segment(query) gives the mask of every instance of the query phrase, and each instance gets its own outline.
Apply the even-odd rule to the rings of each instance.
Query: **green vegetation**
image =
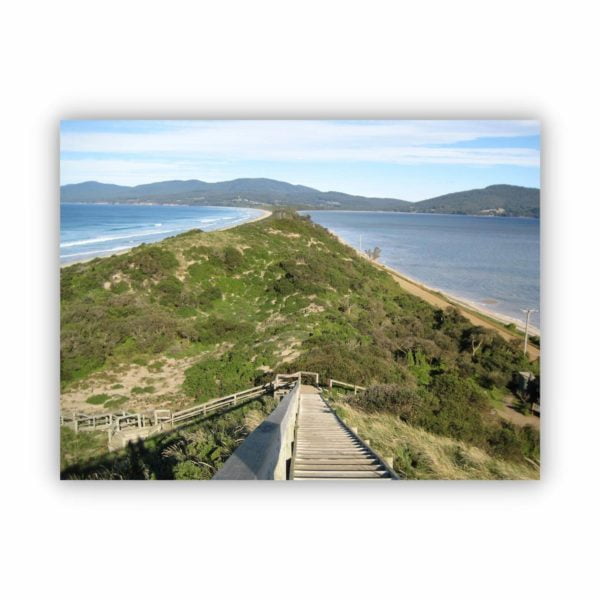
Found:
[[[106,394],[96,394],[98,395],[93,395],[87,398],[86,402],[93,405],[97,405],[104,404],[109,398],[110,397]]]
[[[206,418],[193,426],[130,445],[122,452],[106,453],[106,434],[84,432],[76,434],[69,428],[61,427],[61,478],[66,479],[210,479],[245,438],[275,406],[273,397],[265,397],[245,404],[230,412]]]
[[[358,428],[360,436],[370,440],[372,446],[381,456],[393,458],[394,468],[410,479],[539,479],[539,469],[532,463],[525,461],[513,461],[494,456],[477,446],[449,437],[434,435],[421,428],[411,425],[397,416],[381,412],[371,413],[358,408],[352,401],[348,403],[337,401],[334,406],[339,415],[348,423]]]
[[[131,393],[134,394],[154,393],[156,391],[154,386],[148,386],[142,387],[140,386],[136,386],[131,389]]]
[[[540,188],[532,188],[510,185],[493,185],[485,188],[453,193],[415,203],[415,210],[419,212],[430,212],[454,214],[495,214],[503,216],[516,216],[539,217],[540,211]]]
[[[61,427],[60,432],[60,466],[61,472],[73,464],[83,464],[106,452],[106,433],[102,432],[89,432],[76,434],[70,427]]]
[[[406,423],[423,429],[438,436],[448,437],[479,447],[491,456],[516,461],[526,458],[539,460],[540,449],[539,432],[530,426],[521,428],[497,419],[490,415],[489,398],[473,380],[461,378],[455,373],[441,375],[433,379],[430,385],[410,388],[405,385],[382,385],[374,386],[359,394],[351,401],[353,406],[367,413],[386,413],[399,418]]]
[[[323,228],[292,212],[278,210],[268,219],[220,232],[189,232],[149,246],[142,245],[125,254],[64,267],[61,274],[62,304],[61,364],[62,388],[67,391],[90,376],[134,364],[145,365],[150,372],[161,372],[167,358],[187,360],[179,405],[220,396],[270,380],[273,372],[291,372],[300,369],[366,386],[393,386],[373,389],[358,399],[360,409],[374,415],[384,415],[437,436],[443,436],[480,448],[491,456],[518,462],[539,455],[539,442],[531,432],[505,425],[493,411],[499,399],[512,390],[514,374],[519,371],[539,371],[523,357],[519,340],[509,343],[489,330],[474,326],[454,309],[442,311],[405,292],[392,277],[344,245]],[[146,381],[132,389],[133,394],[153,393],[154,388]],[[126,282],[128,289],[117,294],[110,289],[114,282]]]

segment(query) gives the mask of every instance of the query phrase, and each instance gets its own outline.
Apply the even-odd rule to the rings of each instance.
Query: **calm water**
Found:
[[[128,249],[142,243],[154,242],[193,228],[209,231],[238,224],[256,218],[261,212],[257,210],[246,208],[213,207],[197,206],[173,206],[98,204],[61,204],[61,225],[60,258],[62,264],[110,254]]]
[[[381,262],[431,287],[471,302],[487,310],[523,321],[522,307],[539,309],[540,295],[540,232],[538,219],[368,212],[318,211],[306,211],[314,221],[326,227],[357,249],[362,241],[362,250],[378,246],[382,249]],[[530,322],[539,328],[539,313],[533,313]]]

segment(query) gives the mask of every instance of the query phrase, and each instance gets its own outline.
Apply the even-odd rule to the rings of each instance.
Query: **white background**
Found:
[[[2,65],[2,330],[2,549],[0,586],[6,598],[102,598],[141,597],[374,598],[515,598],[554,597],[589,598],[597,594],[598,370],[598,303],[594,291],[598,277],[598,22],[591,2],[394,2],[317,1],[290,2],[106,1],[102,2],[13,2],[2,7],[0,45]],[[541,118],[543,129],[543,298],[544,368],[543,482],[414,482],[392,486],[221,485],[190,483],[58,482],[57,397],[57,346],[58,120],[79,117],[315,117],[370,118],[486,117]]]

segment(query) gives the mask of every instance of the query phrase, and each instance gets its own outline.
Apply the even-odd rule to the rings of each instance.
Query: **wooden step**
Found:
[[[299,463],[295,462],[295,473],[302,474],[303,472],[310,471],[347,472],[365,472],[370,471],[382,473],[386,473],[386,469],[379,464],[361,464],[349,463],[335,464],[303,463]]]
[[[383,470],[379,472],[369,471],[359,471],[313,470],[304,470],[298,471],[294,470],[294,479],[305,477],[316,478],[320,478],[322,477],[327,478],[346,479],[350,478],[359,479],[376,479],[390,476],[387,471]]]
[[[346,428],[318,395],[300,395],[300,405],[294,449],[292,478],[296,480],[343,480],[347,481],[362,480],[390,480],[391,476],[387,468],[361,440]]]

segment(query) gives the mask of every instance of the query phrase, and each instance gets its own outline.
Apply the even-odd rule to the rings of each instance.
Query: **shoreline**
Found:
[[[483,308],[473,301],[457,296],[450,294],[442,289],[434,288],[416,279],[412,278],[392,267],[381,263],[383,267],[394,275],[403,279],[412,284],[421,288],[425,291],[441,296],[443,299],[460,306],[468,310],[473,311],[483,316],[499,322],[504,325],[514,324],[517,330],[524,333],[525,329],[525,323],[514,317]],[[530,323],[529,326],[529,335],[538,336],[542,335],[540,329]]]
[[[98,255],[83,259],[62,263],[60,263],[60,269],[77,264],[89,262],[98,258],[105,258],[112,256],[123,255],[138,247],[142,244],[138,244],[129,248],[103,255]],[[257,215],[255,218],[238,223],[214,229],[210,231],[223,231],[265,219],[272,215],[272,211],[264,209],[251,209],[260,211],[261,214]],[[163,240],[158,240],[150,243],[158,243]],[[191,230],[188,229],[179,233],[184,233]]]
[[[494,329],[503,339],[525,341],[520,334],[524,333],[525,324],[510,316],[480,308],[477,304],[471,301],[451,295],[441,290],[433,288],[404,274],[400,271],[387,265],[373,261],[363,252],[357,249],[331,230],[326,228],[339,242],[352,249],[361,257],[368,261],[376,267],[387,272],[407,291],[434,306],[441,308],[454,307],[466,318],[476,325]],[[527,348],[528,356],[533,360],[538,359],[540,355],[540,349],[529,342]],[[529,324],[529,335],[541,336],[541,332],[538,328]],[[514,324],[519,333],[517,334],[503,326],[510,323]]]

